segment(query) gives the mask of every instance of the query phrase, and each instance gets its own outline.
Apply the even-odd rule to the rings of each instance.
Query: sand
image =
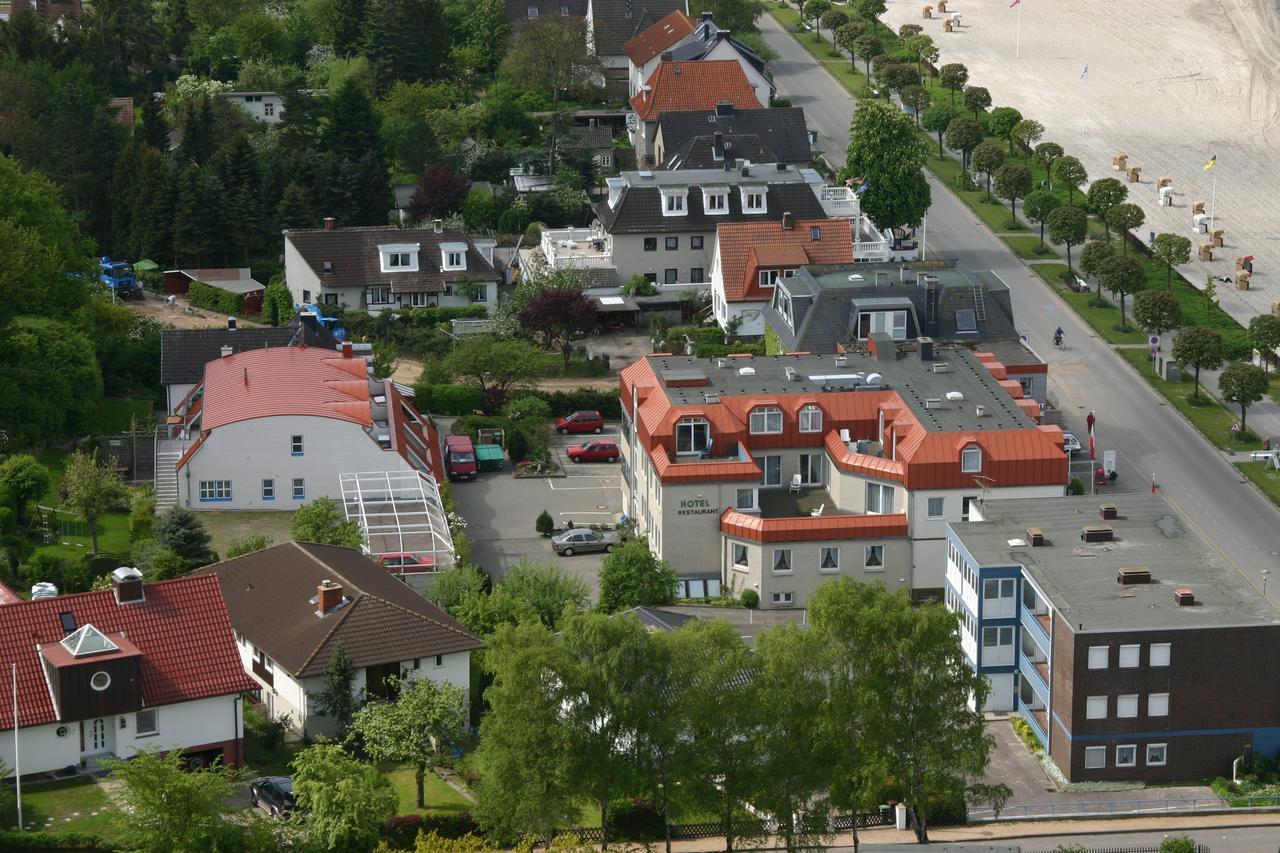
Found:
[[[1193,262],[1181,269],[1188,279],[1202,285],[1206,275],[1232,276],[1236,256],[1255,255],[1252,289],[1246,293],[1222,282],[1217,286],[1220,304],[1243,323],[1280,301],[1280,79],[1280,22],[1270,0],[1133,0],[1126,2],[1023,0],[1021,4],[1020,56],[1016,56],[1019,8],[1009,8],[1008,0],[954,0],[947,7],[963,17],[960,31],[944,34],[942,19],[922,20],[919,1],[891,0],[884,19],[896,29],[905,22],[923,25],[941,51],[940,63],[961,62],[969,69],[971,83],[989,88],[995,105],[1011,105],[1047,127],[1043,141],[1055,141],[1081,160],[1092,178],[1124,176],[1111,170],[1111,156],[1122,151],[1143,168],[1141,183],[1129,184],[1130,200],[1143,208],[1148,222],[1137,232],[1145,240],[1151,231],[1181,233],[1193,240]],[[1225,229],[1225,245],[1209,264],[1194,261],[1196,248],[1209,237],[1192,232],[1191,202],[1204,199],[1207,213],[1216,175],[1215,227]],[[1159,207],[1156,180],[1163,175],[1173,178],[1173,207]],[[1216,153],[1217,165],[1207,173],[1202,166]]]

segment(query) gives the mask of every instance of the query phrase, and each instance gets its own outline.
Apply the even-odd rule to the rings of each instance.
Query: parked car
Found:
[[[1063,432],[1063,448],[1065,453],[1070,456],[1081,450],[1082,446],[1078,439],[1071,432]]]
[[[405,553],[390,553],[379,555],[377,559],[380,564],[389,568],[398,568],[405,572],[422,571],[430,571],[435,565],[435,559],[430,556]]]
[[[619,543],[620,539],[618,535],[612,532],[604,531],[597,531],[581,528],[575,528],[563,532],[551,538],[552,550],[563,556],[572,556],[576,553],[599,552],[609,552]]]
[[[620,455],[619,445],[614,441],[608,440],[595,440],[571,446],[566,451],[566,456],[575,463],[601,461],[612,463],[616,461]]]
[[[578,411],[564,417],[558,418],[556,422],[556,429],[560,434],[577,433],[590,433],[600,434],[603,428],[603,416],[597,411]]]
[[[470,437],[464,435],[460,436],[449,435],[446,439],[444,463],[449,480],[473,479],[477,476],[478,468],[476,452]]]
[[[250,784],[251,804],[257,808],[261,808],[274,817],[287,817],[294,811],[296,804],[292,790],[292,781],[290,777],[274,776],[254,779]]]

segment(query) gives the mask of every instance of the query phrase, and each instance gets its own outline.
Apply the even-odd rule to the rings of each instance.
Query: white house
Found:
[[[247,112],[253,119],[269,124],[277,124],[283,121],[284,103],[284,96],[278,92],[260,91],[251,92],[229,91],[218,93],[218,97],[235,104]]]
[[[339,646],[356,669],[351,689],[358,701],[368,698],[387,698],[395,692],[387,678],[409,681],[422,678],[451,683],[467,690],[470,683],[470,652],[483,647],[480,640],[449,615],[356,550],[308,543],[289,542],[200,569],[217,577],[222,584],[244,670],[259,684],[267,713],[272,719],[288,715],[293,726],[309,735],[334,733],[333,721],[322,713],[314,696],[323,689],[324,674]]]
[[[0,706],[0,760],[11,777],[20,763],[22,776],[93,766],[102,758],[129,758],[144,749],[181,750],[195,767],[219,757],[227,764],[240,765],[243,757],[242,693],[259,687],[242,669],[235,650],[231,624],[218,582],[208,577],[188,577],[145,585],[137,569],[121,568],[112,574],[112,589],[0,605],[0,644],[5,662],[17,665],[18,752],[15,756],[13,703],[7,694]]]

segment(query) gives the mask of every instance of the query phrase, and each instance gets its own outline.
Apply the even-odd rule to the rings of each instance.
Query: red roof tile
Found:
[[[681,10],[675,10],[624,44],[623,49],[633,64],[641,66],[660,54],[676,45],[684,38],[692,33],[694,28],[694,21]]]
[[[72,613],[78,628],[90,623],[104,635],[124,634],[141,653],[142,699],[146,708],[258,689],[256,684],[244,671],[219,583],[215,577],[199,576],[145,584],[145,602],[117,605],[113,591],[107,590],[30,601],[5,606],[0,621],[0,659],[18,664],[19,722],[23,727],[53,722],[58,718],[46,683],[39,645],[59,642],[69,633],[61,628],[60,613]],[[12,703],[0,701],[0,730],[13,726]]]
[[[717,229],[717,248],[726,301],[763,301],[771,298],[772,292],[759,286],[759,269],[795,268],[809,264],[839,264],[853,262],[853,242],[851,226],[849,220],[801,220],[784,230],[782,221],[732,223],[720,224]],[[820,240],[811,239],[811,228],[820,228]]]
[[[710,60],[689,62],[669,61],[660,63],[648,81],[650,91],[637,93],[629,103],[642,121],[653,121],[666,111],[711,110],[719,103],[731,103],[736,109],[756,109],[767,105],[757,94],[738,62],[730,60]]]
[[[794,542],[816,540],[905,537],[908,531],[906,514],[875,515],[839,515],[805,516],[786,518],[763,518],[759,515],[742,513],[728,508],[721,516],[720,529],[724,534],[757,542]]]
[[[337,351],[304,347],[278,347],[241,352],[209,362],[205,369],[202,429],[207,430],[244,420],[281,415],[298,415],[336,418],[369,426],[372,422],[366,363],[363,358],[345,358]]]

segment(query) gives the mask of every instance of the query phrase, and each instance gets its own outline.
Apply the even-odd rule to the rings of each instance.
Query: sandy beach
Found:
[[[1143,168],[1141,183],[1129,184],[1130,200],[1144,208],[1148,221],[1139,234],[1168,231],[1189,236],[1196,247],[1209,239],[1192,231],[1191,203],[1202,199],[1209,210],[1216,175],[1215,227],[1225,229],[1225,248],[1217,249],[1211,263],[1194,262],[1182,269],[1187,278],[1201,284],[1207,274],[1231,276],[1236,256],[1255,255],[1252,289],[1242,293],[1232,285],[1218,284],[1219,303],[1242,322],[1280,302],[1280,114],[1280,24],[1270,0],[1136,0],[1117,4],[1090,0],[1068,4],[1026,0],[1011,9],[1008,0],[954,0],[947,11],[961,14],[962,28],[945,34],[941,18],[922,19],[922,2],[890,0],[885,20],[895,29],[905,23],[921,24],[941,50],[941,63],[961,62],[970,70],[970,83],[988,87],[996,106],[1009,105],[1046,125],[1045,141],[1055,141],[1081,160],[1092,178],[1124,176],[1111,170],[1111,156],[1122,151]],[[1172,207],[1159,207],[1156,180],[1169,175],[1175,191]],[[1218,156],[1213,171],[1202,168],[1212,155]]]

